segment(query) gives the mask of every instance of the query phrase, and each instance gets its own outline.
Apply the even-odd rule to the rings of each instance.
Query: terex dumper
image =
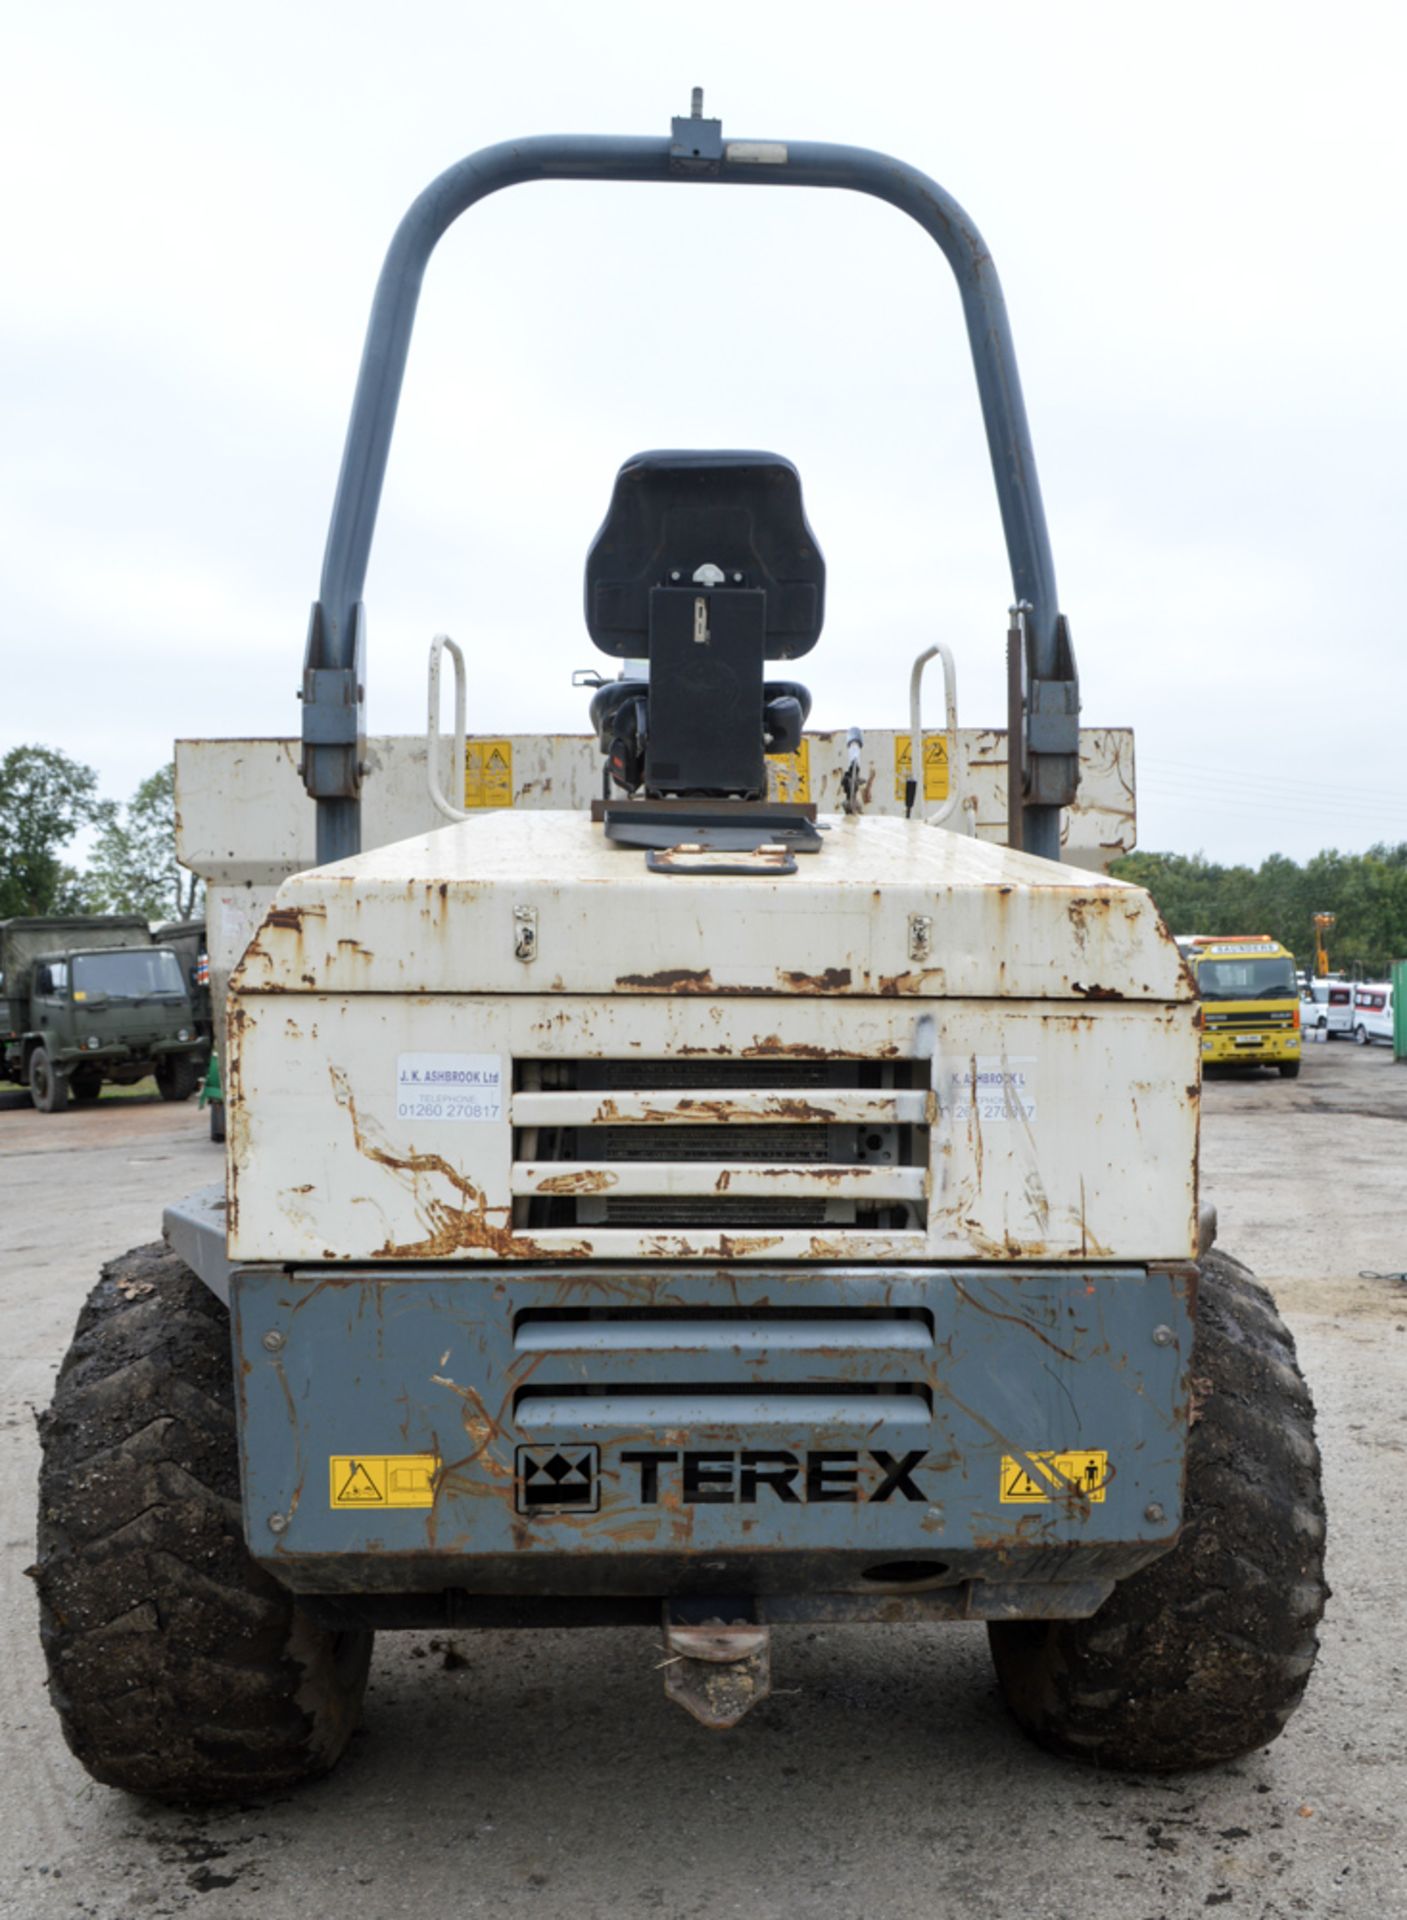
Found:
[[[1192,982],[1145,892],[1057,860],[1080,752],[1077,693],[998,280],[973,224],[935,183],[881,154],[724,137],[697,109],[664,139],[541,138],[483,151],[442,176],[414,205],[392,244],[374,309],[305,661],[303,777],[317,808],[318,864],[284,882],[229,984],[227,1189],[169,1210],[168,1242],[115,1261],[85,1311],[46,1423],[38,1575],[54,1696],[72,1749],[98,1779],[177,1800],[267,1790],[330,1766],[358,1718],[375,1628],[662,1623],[666,1689],[710,1725],[733,1725],[768,1687],[771,1628],[801,1622],[986,1620],[1002,1691],[1018,1722],[1046,1744],[1106,1766],[1173,1769],[1227,1760],[1275,1737],[1305,1689],[1323,1603],[1323,1521],[1311,1410],[1288,1333],[1247,1270],[1212,1250],[1197,1199],[1199,1040]],[[794,467],[774,453],[650,452],[624,464],[586,564],[585,626],[608,660],[648,665],[596,683],[590,707],[599,787],[589,806],[501,808],[362,852],[364,573],[420,279],[438,235],[484,193],[540,177],[808,185],[870,192],[910,212],[948,255],[962,292],[1014,578],[1006,847],[868,801],[858,737],[847,743],[832,812],[769,792],[768,757],[801,755],[810,695],[791,675],[822,634],[825,575]]]

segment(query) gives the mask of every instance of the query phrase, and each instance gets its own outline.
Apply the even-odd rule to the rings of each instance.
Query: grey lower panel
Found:
[[[247,1539],[282,1582],[301,1592],[591,1597],[719,1592],[921,1598],[933,1608],[1016,1582],[1079,1588],[1122,1577],[1172,1545],[1180,1525],[1193,1302],[1190,1272],[1100,1267],[761,1268],[600,1264],[585,1268],[237,1270],[231,1292]]]

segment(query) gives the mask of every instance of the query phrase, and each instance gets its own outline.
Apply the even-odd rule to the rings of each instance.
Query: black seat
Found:
[[[803,510],[799,475],[790,462],[775,454],[755,452],[650,452],[626,462],[617,477],[608,514],[587,556],[585,618],[594,644],[617,659],[649,658],[650,681],[624,680],[601,689],[591,703],[591,718],[614,781],[629,792],[755,799],[766,793],[766,753],[796,751],[810,704],[809,694],[794,682],[765,682],[764,661],[797,659],[818,640],[824,616],[824,562]]]

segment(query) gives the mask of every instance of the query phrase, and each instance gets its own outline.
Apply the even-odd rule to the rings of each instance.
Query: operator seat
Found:
[[[766,794],[766,754],[797,751],[811,703],[809,692],[795,681],[766,679],[765,661],[800,658],[817,643],[824,617],[824,561],[804,514],[798,470],[781,456],[764,452],[653,451],[634,456],[619,469],[608,513],[588,553],[585,578],[585,622],[597,648],[620,659],[649,659],[649,679],[623,678],[599,687],[589,712],[612,782],[630,794],[756,800]]]

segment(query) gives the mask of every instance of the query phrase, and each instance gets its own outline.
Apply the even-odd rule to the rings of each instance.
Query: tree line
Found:
[[[38,744],[11,747],[0,760],[0,919],[16,916],[44,917],[109,912],[136,914],[155,922],[201,918],[204,908],[202,883],[176,862],[174,763],[169,763],[144,780],[125,804],[100,796],[96,771],[58,750]],[[63,857],[71,842],[85,829],[94,829],[86,863],[79,869]]]
[[[1326,935],[1331,968],[1351,978],[1381,979],[1395,960],[1407,957],[1407,843],[1374,845],[1361,855],[1325,850],[1301,864],[1277,853],[1255,868],[1244,865],[1222,866],[1199,853],[1189,856],[1163,852],[1136,852],[1114,861],[1111,873],[1149,889],[1172,934],[1266,934],[1291,950],[1308,972],[1314,970],[1314,913],[1335,914],[1335,924]]]

